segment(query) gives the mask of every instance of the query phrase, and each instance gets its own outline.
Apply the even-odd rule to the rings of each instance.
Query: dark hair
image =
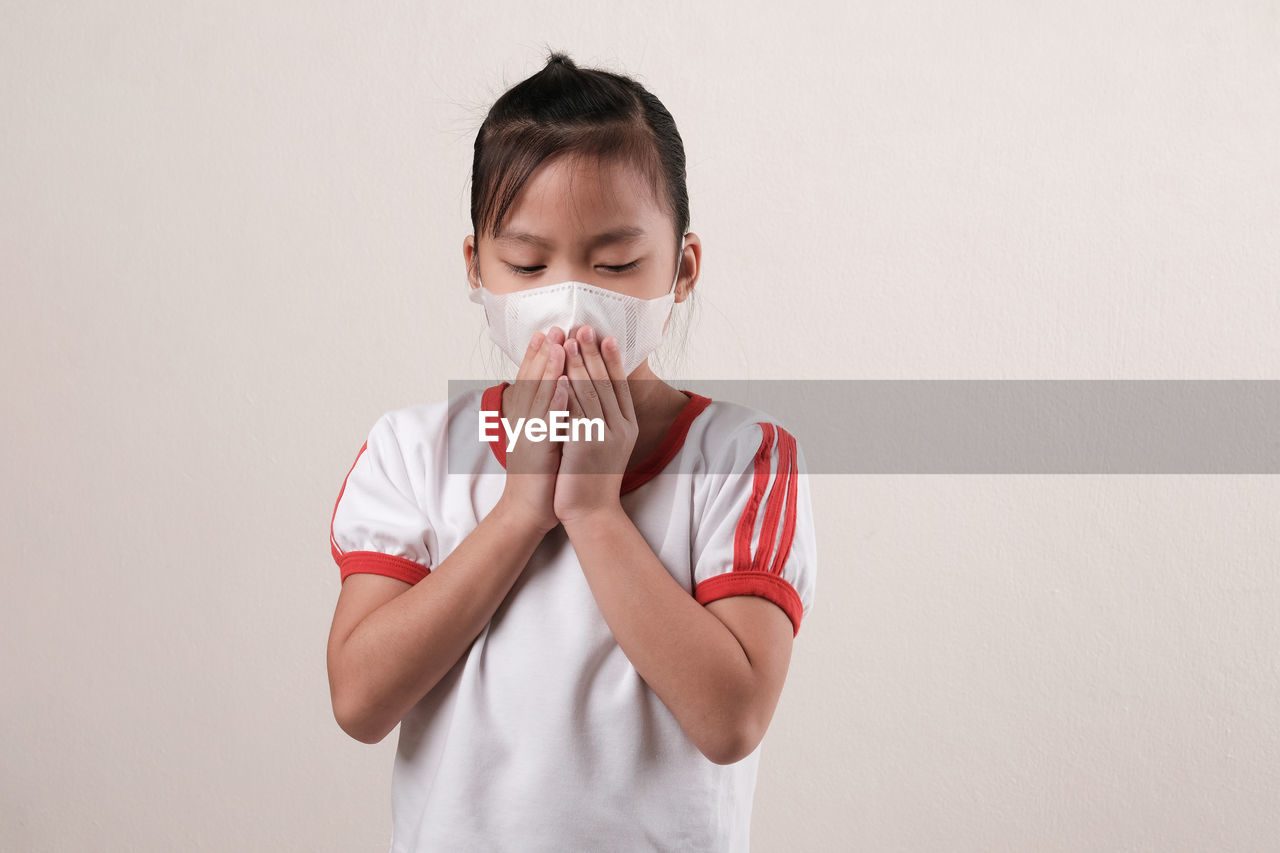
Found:
[[[676,246],[690,227],[683,142],[671,115],[659,100],[636,81],[606,70],[578,67],[566,54],[552,50],[543,69],[503,93],[493,104],[478,131],[474,145],[471,196],[471,219],[476,236],[497,234],[510,207],[532,173],[545,159],[564,154],[600,158],[617,157],[636,166],[654,187],[662,187],[659,202],[667,205],[674,221]]]

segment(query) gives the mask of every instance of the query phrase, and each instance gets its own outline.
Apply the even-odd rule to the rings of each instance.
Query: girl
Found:
[[[515,381],[389,412],[376,421],[345,478],[331,517],[331,549],[342,579],[327,655],[333,713],[346,733],[371,745],[401,726],[393,778],[393,851],[746,851],[759,751],[788,670],[792,642],[813,601],[817,552],[803,458],[792,435],[767,414],[673,387],[656,378],[645,359],[661,339],[672,303],[687,299],[698,277],[701,244],[689,225],[683,145],[670,114],[636,81],[552,54],[544,68],[497,99],[476,136],[473,168],[472,225],[463,247],[472,298],[484,305],[492,337],[518,367]],[[528,431],[481,442],[485,418],[542,420],[561,412],[602,422],[597,434],[568,441],[539,440]]]

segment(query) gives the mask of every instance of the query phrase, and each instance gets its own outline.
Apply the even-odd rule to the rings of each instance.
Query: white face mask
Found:
[[[581,325],[591,326],[596,332],[598,342],[611,335],[618,341],[624,374],[629,376],[661,344],[664,326],[674,302],[674,291],[682,264],[678,264],[675,278],[667,294],[651,299],[641,299],[577,281],[569,281],[503,294],[494,294],[482,286],[471,290],[469,300],[483,304],[488,321],[490,337],[517,367],[522,363],[531,339],[536,332],[547,332],[556,325],[571,337]],[[683,259],[684,238],[678,258]]]

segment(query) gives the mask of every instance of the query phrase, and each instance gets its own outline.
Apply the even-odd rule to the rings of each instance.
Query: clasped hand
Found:
[[[583,326],[569,339],[559,327],[534,335],[515,379],[511,410],[503,415],[510,420],[520,417],[548,420],[551,411],[568,411],[571,419],[600,419],[604,424],[602,441],[595,426],[584,430],[577,440],[533,442],[521,433],[507,457],[507,483],[504,497],[546,531],[561,523],[568,525],[595,514],[619,509],[623,475],[638,437],[638,425],[617,342],[612,335],[599,342],[592,327]]]

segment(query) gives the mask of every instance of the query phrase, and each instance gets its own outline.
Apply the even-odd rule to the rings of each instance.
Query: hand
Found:
[[[581,327],[564,345],[569,388],[568,407],[571,418],[602,418],[605,422],[603,441],[581,439],[563,443],[562,456],[554,493],[554,511],[560,522],[566,524],[597,511],[619,509],[622,479],[638,436],[638,425],[616,338],[609,336],[598,344],[593,328]]]
[[[521,430],[512,449],[506,454],[506,478],[500,504],[546,533],[560,522],[553,510],[556,478],[561,462],[560,443],[550,441],[530,442]],[[512,387],[509,405],[503,406],[503,415],[513,426],[520,417],[546,419],[550,410],[566,410],[568,391],[566,382],[561,377],[565,363],[564,332],[556,326],[546,334],[534,333]],[[505,430],[498,439],[507,442]]]

